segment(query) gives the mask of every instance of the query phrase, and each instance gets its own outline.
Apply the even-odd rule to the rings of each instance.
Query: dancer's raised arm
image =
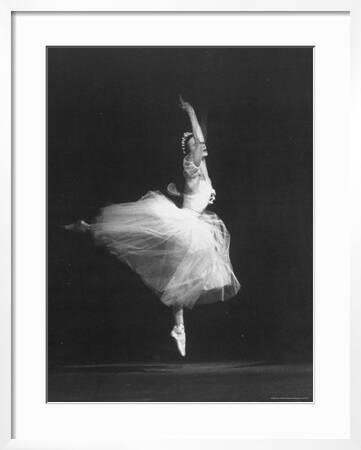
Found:
[[[179,96],[180,106],[188,115],[191,123],[192,131],[195,142],[194,148],[190,150],[195,164],[199,165],[203,157],[203,153],[205,149],[205,141],[203,133],[199,123],[194,109],[192,105],[188,102],[183,100],[182,96]]]

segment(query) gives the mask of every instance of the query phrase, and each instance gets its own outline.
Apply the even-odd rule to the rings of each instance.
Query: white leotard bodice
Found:
[[[206,208],[209,203],[213,203],[212,196],[215,192],[210,183],[203,179],[200,179],[199,186],[197,192],[190,194],[183,194],[183,207],[190,209],[196,212],[202,212]]]
[[[213,203],[215,198],[215,191],[212,186],[210,179],[206,179],[202,174],[200,166],[196,166],[192,160],[186,156],[183,162],[184,174],[185,178],[199,178],[199,182],[198,186],[197,191],[190,194],[183,194],[183,207],[190,209],[196,212],[201,213],[206,208],[208,204]]]

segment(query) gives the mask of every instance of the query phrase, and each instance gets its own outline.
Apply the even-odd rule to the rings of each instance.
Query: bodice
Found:
[[[187,208],[200,213],[206,208],[209,203],[213,203],[215,194],[215,190],[212,187],[211,183],[206,180],[201,178],[199,181],[199,185],[197,191],[190,194],[183,194],[183,207]]]
[[[183,207],[190,209],[197,212],[202,212],[206,208],[209,203],[213,203],[215,199],[215,191],[212,186],[210,179],[202,175],[201,167],[194,164],[193,160],[186,156],[183,161],[184,175],[186,179],[194,179],[198,178],[199,180],[198,186],[196,191],[190,194],[183,194]]]

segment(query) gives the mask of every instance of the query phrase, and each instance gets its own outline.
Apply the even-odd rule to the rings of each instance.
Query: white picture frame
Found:
[[[242,447],[247,449],[272,448],[309,448],[317,450],[330,449],[355,449],[361,447],[361,433],[359,425],[361,418],[360,402],[361,396],[361,333],[359,325],[361,317],[361,308],[358,301],[361,293],[361,283],[359,273],[361,262],[361,214],[359,204],[361,193],[361,179],[359,175],[361,167],[361,139],[359,135],[359,125],[361,117],[361,6],[355,1],[338,0],[330,1],[317,0],[303,1],[268,0],[263,1],[247,0],[230,0],[223,4],[213,1],[205,3],[199,0],[181,2],[177,1],[171,2],[156,0],[149,2],[142,0],[133,1],[125,0],[120,3],[113,0],[100,0],[48,2],[44,0],[3,0],[0,6],[0,47],[3,62],[0,69],[1,115],[0,119],[1,161],[0,170],[2,210],[0,226],[1,233],[0,276],[0,449],[12,449],[123,448],[176,448],[190,447],[211,449],[222,447],[231,449]],[[351,375],[351,393],[350,430],[349,437],[345,439],[280,439],[274,440],[262,439],[242,440],[192,439],[182,440],[180,431],[179,438],[166,440],[148,440],[146,436],[134,436],[133,440],[105,441],[89,441],[86,435],[82,440],[63,441],[59,435],[51,441],[45,440],[39,435],[37,439],[24,441],[13,437],[13,379],[15,375],[13,371],[13,348],[12,341],[16,324],[12,322],[12,299],[16,291],[16,281],[12,259],[14,248],[11,236],[16,219],[13,215],[12,177],[16,176],[12,167],[12,145],[17,134],[12,125],[13,111],[12,80],[13,69],[12,52],[13,40],[12,15],[17,12],[49,12],[53,13],[72,12],[202,12],[255,13],[341,13],[350,14],[351,22],[351,92],[349,166],[349,218],[350,244],[352,253],[350,278],[351,284]]]

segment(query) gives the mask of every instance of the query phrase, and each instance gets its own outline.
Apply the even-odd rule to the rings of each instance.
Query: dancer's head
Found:
[[[194,137],[193,133],[189,132],[184,132],[181,140],[181,144],[182,150],[185,155],[195,152],[197,150],[197,146],[202,146],[203,156],[204,157],[208,156],[207,148],[204,142],[197,142],[195,138]]]

